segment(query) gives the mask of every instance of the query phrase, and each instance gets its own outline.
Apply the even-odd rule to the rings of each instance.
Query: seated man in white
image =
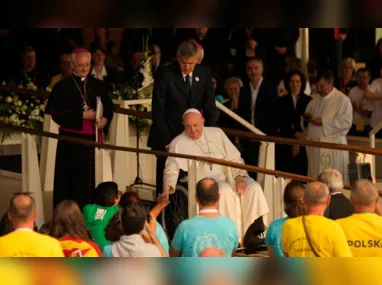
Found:
[[[219,185],[220,196],[219,205],[219,212],[223,215],[233,220],[237,227],[240,239],[244,238],[245,233],[250,225],[258,218],[262,216],[266,225],[266,215],[270,212],[262,190],[259,184],[250,177],[246,171],[239,169],[229,168],[215,164],[211,165],[203,162],[199,162],[197,168],[197,180],[209,177],[217,181]],[[183,116],[184,132],[178,136],[170,143],[168,152],[193,155],[215,158],[245,164],[239,152],[221,129],[212,127],[204,127],[204,120],[200,112],[195,109],[188,109]],[[164,184],[163,195],[167,195],[174,192],[177,182],[179,174],[179,170],[188,171],[188,160],[174,157],[167,157],[166,166],[164,172]]]

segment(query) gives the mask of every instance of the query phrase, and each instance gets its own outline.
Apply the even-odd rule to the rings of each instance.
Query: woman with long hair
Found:
[[[76,202],[69,200],[64,200],[59,203],[54,210],[50,233],[51,236],[59,240],[65,256],[68,257],[101,257],[102,253],[99,247],[92,241],[87,229],[80,209]]]
[[[282,227],[286,220],[304,215],[305,213],[305,209],[303,204],[303,200],[305,188],[303,184],[299,182],[291,181],[285,188],[283,197],[284,203],[284,210],[287,216],[287,217],[273,221],[270,225],[268,229],[266,237],[265,242],[267,246],[268,252],[269,257],[284,257],[282,246]]]

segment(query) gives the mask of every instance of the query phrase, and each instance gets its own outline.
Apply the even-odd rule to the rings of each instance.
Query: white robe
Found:
[[[269,213],[269,209],[263,192],[260,185],[255,181],[249,177],[247,171],[218,165],[213,165],[211,170],[209,165],[203,162],[198,162],[197,167],[197,179],[198,181],[206,177],[214,178],[218,183],[220,196],[219,205],[219,213],[231,219],[236,223],[240,238],[243,238],[246,231],[251,224],[258,218],[262,216],[265,224],[267,221],[265,215]],[[169,152],[200,156],[205,156],[245,164],[239,152],[220,128],[204,127],[203,135],[197,140],[193,140],[187,137],[184,132],[175,138],[171,143],[169,147]],[[175,189],[180,169],[184,171],[188,171],[188,160],[174,157],[168,157],[166,161],[166,166],[164,172],[164,186],[169,186]],[[238,176],[245,176],[246,191],[241,200],[239,195],[235,189],[235,184],[234,179]]]
[[[306,111],[307,113],[311,113],[314,117],[322,117],[322,125],[319,126],[309,123],[307,135],[307,140],[340,144],[347,144],[346,136],[352,125],[353,109],[350,99],[345,95],[335,88],[325,97],[317,96],[308,104]],[[348,151],[332,150],[328,149],[307,147],[308,161],[308,175],[312,177],[316,177],[324,170],[328,168],[333,168],[338,170],[343,176],[343,180],[348,183],[349,179],[348,174],[349,155]]]

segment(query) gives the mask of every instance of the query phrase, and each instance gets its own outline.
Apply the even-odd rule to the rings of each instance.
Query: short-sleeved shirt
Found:
[[[89,204],[84,207],[83,212],[84,220],[87,227],[95,241],[98,245],[102,248],[110,242],[106,239],[104,230],[112,218],[121,208],[118,206],[103,207],[95,204]]]
[[[314,248],[320,257],[353,257],[352,253],[348,245],[344,232],[338,223],[322,216],[312,215],[306,215],[306,221],[307,229]],[[284,224],[282,230],[282,241],[283,251],[290,257],[313,257],[315,256],[306,237],[302,221],[302,217],[288,219]]]
[[[352,250],[354,257],[382,257],[382,217],[374,213],[363,213],[361,214],[354,214],[346,218],[340,219],[336,221],[342,228],[344,232],[351,250]]]
[[[382,100],[377,100],[375,101],[367,101],[366,109],[370,111],[372,111],[371,122],[371,126],[374,127],[378,122],[382,121]],[[373,81],[370,85],[368,89],[373,93],[377,95],[381,95],[382,93],[382,78],[378,78]]]
[[[352,88],[349,92],[349,98],[353,104],[354,102],[358,108],[362,104],[362,109],[368,110],[368,104],[369,104],[367,100],[363,100],[363,98],[365,91],[356,86]],[[360,119],[364,120],[364,124],[366,125],[370,125],[371,121],[371,119],[365,117],[359,113],[354,109],[353,110],[353,123],[355,126]]]
[[[58,240],[49,236],[38,233],[31,230],[16,230],[0,238],[0,257],[64,257],[63,251]]]
[[[238,247],[239,239],[237,228],[234,222],[229,218],[221,216],[211,218],[200,216],[199,215],[187,220],[183,221],[176,230],[172,242],[172,247],[176,250],[181,251],[183,257],[197,257],[203,249],[214,247],[219,249],[225,252],[227,256],[231,256],[234,249]]]
[[[155,233],[156,237],[168,256],[169,256],[169,242],[167,236],[162,227],[158,221],[156,221],[156,229]],[[106,257],[112,257],[112,243],[109,243],[108,245],[104,247],[103,252],[103,256]],[[145,226],[143,232],[146,232],[146,228]]]
[[[286,217],[285,218],[279,219],[272,222],[269,226],[266,236],[265,243],[267,246],[271,246],[274,250],[275,256],[278,257],[284,257],[284,254],[282,248],[282,228],[284,224],[284,223],[290,218]]]

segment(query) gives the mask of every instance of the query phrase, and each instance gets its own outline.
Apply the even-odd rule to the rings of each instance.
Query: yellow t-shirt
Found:
[[[354,257],[382,257],[382,217],[374,213],[366,213],[362,214],[354,214],[351,216],[346,218],[340,219],[336,221],[342,228],[348,241],[349,246],[353,253]]]
[[[313,215],[308,215],[306,218],[306,223],[308,232],[313,244],[314,248],[320,257],[353,257],[349,247],[344,233],[340,226],[334,221],[321,216]],[[282,230],[282,244],[284,252],[291,257],[313,257],[315,256],[309,245],[308,241],[305,234],[302,219],[302,217],[298,217],[287,220],[284,224]]]
[[[49,236],[40,234],[36,232],[27,230],[21,230],[12,232],[0,238],[0,257],[64,257],[59,241]]]

